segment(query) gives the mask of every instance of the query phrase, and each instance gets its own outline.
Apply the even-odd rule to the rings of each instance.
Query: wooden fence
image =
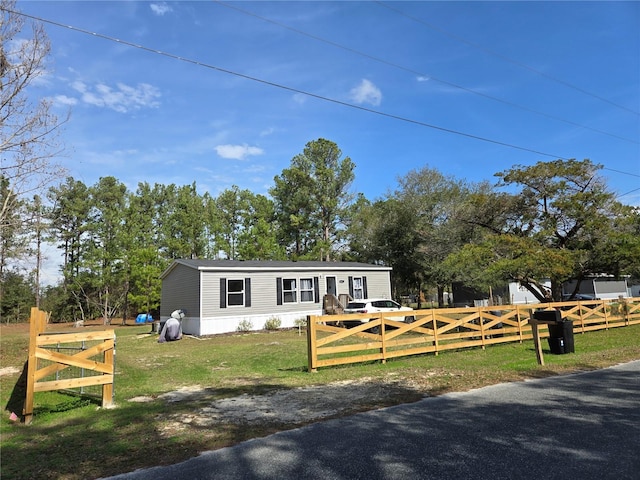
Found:
[[[47,313],[33,307],[31,311],[30,326],[29,355],[27,369],[27,378],[26,395],[23,413],[25,423],[31,423],[34,407],[34,394],[38,392],[86,387],[94,385],[102,385],[102,407],[113,404],[113,394],[115,351],[115,330],[60,333],[45,333],[48,317]],[[60,344],[75,344],[81,343],[82,347],[70,349],[78,352],[71,355],[55,351]],[[74,378],[59,379],[57,374],[66,369],[80,374]],[[91,357],[101,357],[96,360]]]
[[[412,317],[406,317],[411,323],[405,321],[406,312],[397,313],[308,316],[307,323],[308,371],[315,371],[321,367],[372,361],[385,361],[390,358],[429,353],[437,354],[442,351],[473,347],[482,347],[499,343],[518,342],[534,338],[529,320],[534,310],[561,310],[563,319],[573,321],[574,332],[580,333],[635,324],[640,324],[640,297],[621,300],[576,301],[541,304],[419,310],[411,312]],[[548,327],[540,326],[540,336],[548,336]],[[358,324],[362,319],[370,320],[366,323]],[[356,324],[351,328],[344,327],[350,324]]]

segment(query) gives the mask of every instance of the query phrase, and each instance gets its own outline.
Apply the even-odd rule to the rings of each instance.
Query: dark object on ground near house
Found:
[[[545,310],[543,311],[537,311],[533,313],[534,319],[544,323],[548,324],[549,336],[548,341],[550,350],[552,354],[558,354],[575,353],[573,329],[573,321],[562,318],[562,313],[558,310]]]
[[[569,320],[561,320],[560,322],[549,324],[549,336],[548,341],[551,353],[556,354],[575,353],[573,329],[573,321]]]
[[[173,341],[180,340],[183,334],[182,329],[181,321],[185,314],[184,310],[175,310],[171,315],[171,317],[166,321],[162,327],[158,341],[159,343],[163,343],[169,341]]]

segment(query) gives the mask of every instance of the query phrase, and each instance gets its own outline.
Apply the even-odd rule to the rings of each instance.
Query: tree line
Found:
[[[515,167],[496,174],[497,183],[473,183],[446,176],[431,167],[411,171],[383,198],[373,201],[352,193],[355,165],[332,141],[320,139],[307,143],[303,152],[292,159],[291,166],[276,177],[267,197],[233,186],[216,196],[198,193],[196,183],[184,186],[141,183],[133,193],[114,177],[104,177],[90,187],[70,177],[46,191],[46,202],[37,197],[16,201],[3,223],[0,263],[2,279],[2,316],[5,321],[24,319],[30,305],[44,303],[57,319],[126,318],[141,312],[157,312],[160,301],[160,275],[175,258],[194,258],[245,260],[290,260],[357,261],[392,266],[394,295],[433,291],[442,306],[444,293],[454,281],[484,290],[513,280],[529,290],[541,302],[561,299],[563,282],[598,274],[640,276],[640,209],[617,202],[598,173],[601,167],[588,160],[560,160]],[[61,251],[60,284],[47,287],[41,295],[37,283],[39,264],[22,271],[20,266],[41,257],[42,243],[52,243]],[[1,178],[2,200],[11,195],[10,180]]]

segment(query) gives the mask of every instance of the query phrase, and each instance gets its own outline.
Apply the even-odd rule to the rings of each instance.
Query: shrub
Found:
[[[243,319],[239,324],[237,328],[237,331],[242,332],[247,332],[252,330],[253,329],[253,325],[251,321],[247,319]]]
[[[267,319],[264,325],[264,329],[267,330],[276,330],[280,328],[281,324],[281,320],[277,317],[269,317],[271,318]]]

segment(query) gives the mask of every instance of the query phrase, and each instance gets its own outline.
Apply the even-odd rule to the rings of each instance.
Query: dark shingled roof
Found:
[[[286,270],[298,269],[319,270],[391,270],[391,267],[357,262],[334,262],[312,261],[252,261],[230,260],[188,259],[176,259],[172,264],[160,277],[165,277],[176,264],[181,264],[195,269],[204,270]]]

